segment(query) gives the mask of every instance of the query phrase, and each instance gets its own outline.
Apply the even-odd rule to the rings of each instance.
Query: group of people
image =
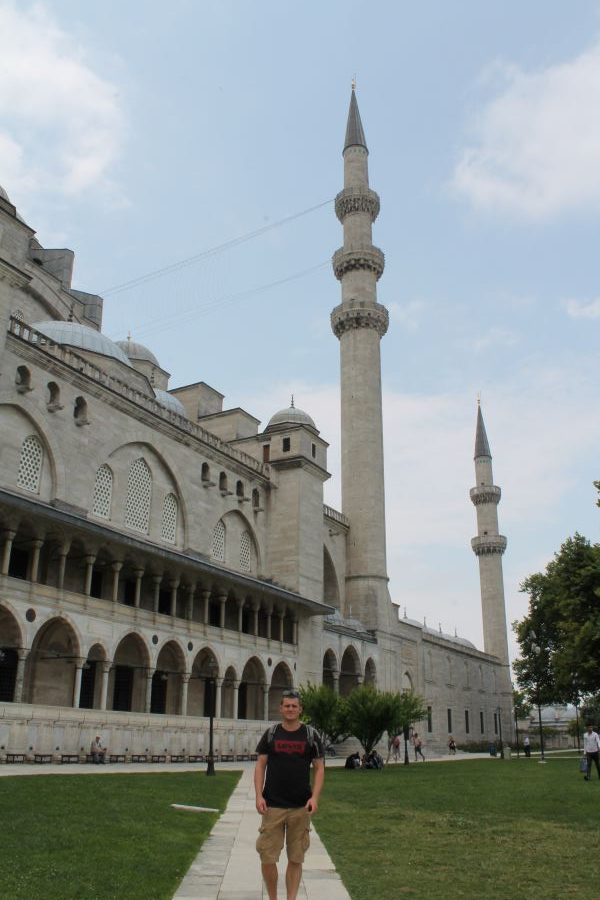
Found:
[[[358,752],[354,752],[347,757],[345,763],[345,768],[350,769],[383,769],[384,765],[383,759],[379,753],[373,749],[369,754],[363,753],[362,758]]]

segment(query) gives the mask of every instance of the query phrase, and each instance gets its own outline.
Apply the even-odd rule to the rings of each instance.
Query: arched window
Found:
[[[76,425],[84,425],[89,424],[87,413],[87,402],[84,397],[78,396],[75,400],[73,413]]]
[[[113,481],[113,475],[111,470],[108,466],[104,464],[97,470],[94,488],[92,506],[92,513],[96,516],[105,519],[110,519],[112,497]]]
[[[219,476],[219,490],[225,493],[228,489],[227,475],[225,472],[221,472]]]
[[[31,373],[27,366],[22,365],[17,367],[15,378],[15,384],[19,393],[25,393],[32,390],[31,383]]]
[[[161,530],[161,535],[162,539],[170,543],[175,543],[176,538],[177,524],[178,504],[177,497],[172,493],[168,493],[164,499],[163,508]]]
[[[254,488],[252,492],[252,506],[253,510],[259,510],[260,506],[260,494],[258,489]]]
[[[241,533],[240,542],[240,568],[244,571],[251,571],[251,553],[252,541],[249,532],[246,530]]]
[[[212,557],[219,561],[225,561],[225,527],[223,522],[219,521],[216,525],[213,532],[212,551]]]
[[[143,458],[139,458],[130,465],[128,477],[125,518],[126,525],[140,532],[148,533],[150,516],[152,481],[150,469]]]
[[[210,482],[210,468],[208,462],[203,462],[201,469],[201,478],[202,482]]]
[[[39,439],[34,435],[30,435],[24,439],[22,446],[17,479],[17,485],[24,489],[35,493],[39,492],[43,458],[43,448]]]
[[[244,486],[242,481],[238,480],[236,484],[236,495],[238,499],[244,499]]]

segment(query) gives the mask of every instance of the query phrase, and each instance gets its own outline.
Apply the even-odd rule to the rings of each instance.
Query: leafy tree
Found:
[[[529,611],[525,618],[514,625],[522,656],[514,666],[520,686],[534,704],[568,701],[578,703],[582,697],[596,690],[600,680],[600,544],[592,544],[577,532],[574,537],[567,539],[543,572],[532,575],[523,582],[521,590],[529,594]]]
[[[600,481],[594,481],[593,483],[595,488],[597,489],[600,494]],[[596,505],[600,507],[600,496],[596,501]]]
[[[345,700],[324,684],[314,685],[309,682],[306,687],[300,687],[300,698],[303,709],[302,718],[316,729],[322,740],[325,747],[343,740],[349,735],[343,730]]]
[[[351,692],[345,700],[344,722],[347,733],[353,735],[361,744],[367,754],[378,744],[389,725],[395,718],[395,713],[392,707],[391,694],[379,692],[371,686],[362,685]]]
[[[596,694],[586,699],[586,700],[581,709],[580,716],[580,722],[583,728],[587,722],[592,722],[596,726],[595,731],[600,727],[600,693],[596,693]]]
[[[520,691],[516,689],[513,689],[513,705],[514,715],[517,720],[523,720],[529,718],[531,710],[531,705],[524,691]]]
[[[391,751],[392,743],[395,735],[403,733],[404,729],[421,720],[427,715],[427,711],[424,699],[412,691],[405,691],[399,694],[395,693],[390,695],[389,707],[390,711],[390,718],[386,726],[388,746],[388,761]]]

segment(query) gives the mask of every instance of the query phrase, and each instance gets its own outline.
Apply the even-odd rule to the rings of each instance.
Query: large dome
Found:
[[[160,368],[160,365],[155,355],[144,345],[127,338],[126,340],[118,341],[115,343],[121,349],[130,360],[137,360],[148,361]]]
[[[317,431],[315,423],[311,416],[302,410],[293,405],[288,408],[279,411],[272,416],[267,426],[267,429],[278,426],[291,425],[305,425]]]
[[[113,358],[130,367],[129,360],[121,348],[106,336],[93,329],[78,323],[52,320],[35,323],[32,327],[59,345],[66,345],[78,349],[90,351],[104,356]]]

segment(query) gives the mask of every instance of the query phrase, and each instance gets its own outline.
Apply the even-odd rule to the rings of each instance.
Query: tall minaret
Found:
[[[496,657],[508,666],[509,661],[502,564],[502,555],[506,549],[507,539],[498,533],[498,519],[497,508],[501,495],[501,489],[493,484],[492,458],[483,420],[481,409],[478,403],[474,462],[475,461],[476,486],[470,490],[471,499],[476,508],[478,533],[471,543],[479,563],[484,643],[484,651]]]
[[[336,196],[335,207],[337,216],[343,226],[344,244],[333,256],[334,273],[341,283],[342,303],[333,310],[331,316],[332,329],[340,342],[341,388],[342,509],[351,524],[347,540],[346,600],[345,612],[359,619],[367,628],[389,630],[391,617],[386,558],[385,513],[380,356],[380,341],[388,327],[388,310],[377,302],[376,284],[384,269],[384,254],[372,244],[372,225],[379,212],[379,196],[368,187],[368,151],[353,84],[343,153],[344,165],[344,189]]]

